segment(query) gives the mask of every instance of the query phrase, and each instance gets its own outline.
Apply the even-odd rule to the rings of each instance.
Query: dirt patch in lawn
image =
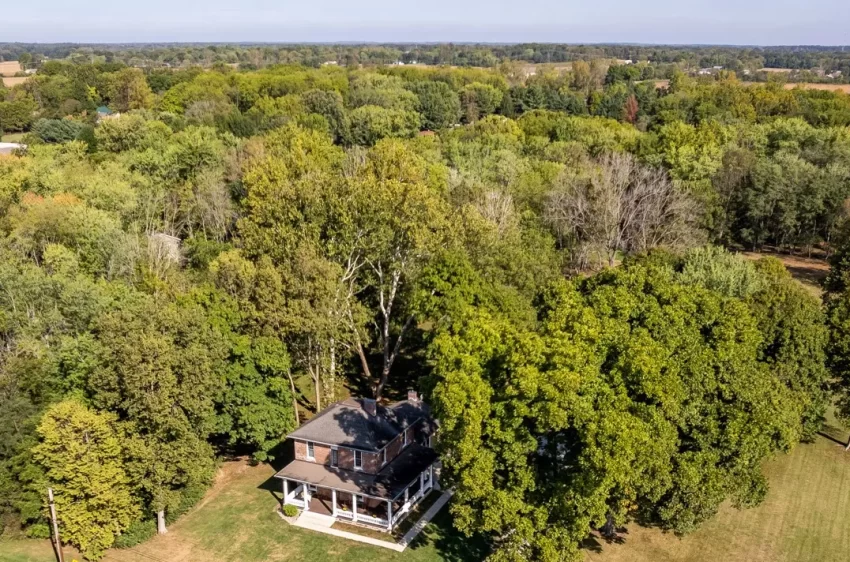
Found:
[[[748,259],[755,261],[764,257],[773,257],[780,260],[792,276],[798,281],[814,296],[820,298],[823,292],[822,284],[829,272],[829,264],[824,257],[806,257],[767,251],[760,252],[742,252],[741,255]]]

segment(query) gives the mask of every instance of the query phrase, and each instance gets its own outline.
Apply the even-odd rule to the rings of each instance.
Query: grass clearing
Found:
[[[22,140],[26,133],[0,133],[0,142],[18,143]]]
[[[850,528],[845,520],[850,507],[850,453],[844,453],[843,446],[848,434],[831,418],[815,443],[798,445],[790,454],[780,456],[767,463],[765,468],[770,487],[766,500],[758,507],[747,510],[737,510],[729,505],[723,506],[717,516],[694,533],[683,538],[658,530],[631,524],[618,540],[610,543],[596,538],[594,547],[586,556],[586,562],[722,562],[736,560],[751,562],[838,562],[850,559]]]
[[[760,252],[740,252],[744,258],[755,261],[764,257],[774,257],[781,261],[792,276],[809,292],[819,300],[823,295],[822,283],[829,272],[829,264],[826,259],[819,257],[807,257],[767,251]]]
[[[278,490],[278,481],[270,481],[275,471],[268,465],[251,466],[241,461],[225,463],[218,480],[203,501],[171,527],[167,535],[157,537],[131,549],[109,551],[102,562],[207,562],[213,560],[229,560],[242,562],[309,561],[361,562],[365,560],[380,560],[384,562],[434,562],[447,560],[454,562],[483,560],[485,554],[483,542],[461,536],[451,528],[451,519],[446,509],[442,510],[405,552],[399,553],[290,526],[275,513],[278,499],[271,493]],[[0,542],[0,562],[51,562],[55,559],[48,541],[20,540]]]

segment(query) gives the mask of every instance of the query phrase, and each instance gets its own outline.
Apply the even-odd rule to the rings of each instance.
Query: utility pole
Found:
[[[52,488],[48,488],[49,508],[52,525],[52,535],[57,562],[64,562],[64,558],[62,550],[61,540],[59,534],[56,512]]]

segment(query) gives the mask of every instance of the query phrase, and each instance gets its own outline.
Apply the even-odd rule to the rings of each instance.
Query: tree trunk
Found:
[[[321,388],[320,379],[317,371],[317,375],[313,378],[315,387],[316,401],[316,411],[318,412],[322,410],[321,403]],[[318,370],[318,365],[317,368]]]
[[[606,521],[600,530],[603,537],[607,539],[611,539],[615,537],[616,531],[613,515],[609,512],[606,516]]]
[[[156,515],[157,517],[157,533],[162,536],[168,532],[166,525],[165,516],[165,510],[159,510]]]
[[[287,375],[290,383],[292,396],[293,413],[296,428],[300,426],[300,421],[298,411],[298,403],[296,389],[292,375],[291,370],[287,368]]]
[[[386,325],[386,337],[384,340],[384,364],[381,373],[380,379],[376,388],[376,400],[380,400],[385,386],[387,382],[393,363],[397,357],[405,334],[412,324],[414,320],[414,315],[410,315],[401,329],[391,352],[389,350],[389,341],[388,322]]]

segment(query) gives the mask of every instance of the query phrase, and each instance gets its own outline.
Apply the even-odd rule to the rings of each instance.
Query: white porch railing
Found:
[[[354,512],[337,509],[335,516],[338,518],[349,519],[353,519],[353,513]]]
[[[357,522],[367,523],[379,526],[386,527],[388,523],[387,519],[383,518],[374,517],[367,515],[358,513],[357,518]]]
[[[304,508],[305,504],[306,503],[302,500],[296,499],[294,497],[290,497],[285,499],[285,505],[293,505],[297,507]]]

